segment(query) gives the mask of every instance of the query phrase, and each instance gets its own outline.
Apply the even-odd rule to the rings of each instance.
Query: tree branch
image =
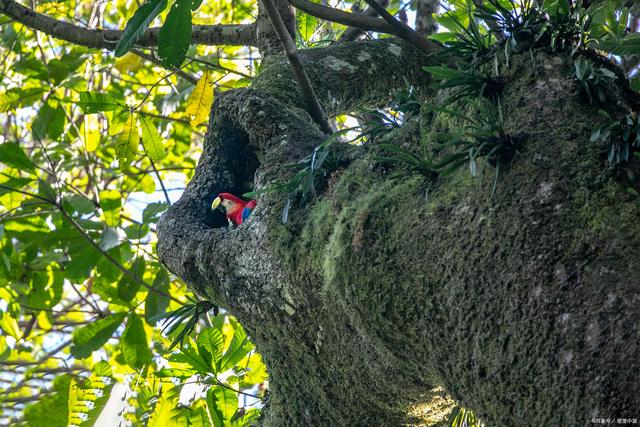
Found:
[[[326,116],[319,102],[309,78],[302,65],[295,44],[288,31],[273,0],[262,0],[267,14],[284,49],[294,73],[294,75],[300,87],[311,115],[316,122],[325,133],[329,134],[333,133],[333,130],[327,121]]]
[[[375,0],[365,0],[367,4],[379,13],[382,18],[394,29],[394,33],[399,37],[407,41],[426,53],[433,53],[433,42],[428,41],[427,39],[419,34],[406,24],[398,20],[394,17],[381,5]]]
[[[382,19],[362,14],[356,14],[314,3],[308,0],[288,0],[290,4],[296,8],[305,12],[315,17],[353,27],[359,28],[366,31],[372,31],[380,33],[395,34],[394,28]]]
[[[34,30],[40,31],[57,38],[79,45],[95,48],[114,49],[123,31],[116,30],[88,29],[38,13],[12,0],[0,0],[0,12]],[[192,43],[204,45],[237,45],[256,46],[255,24],[238,24],[236,25],[193,25]],[[148,29],[136,44],[140,46],[149,47],[157,45],[157,39],[160,28],[155,27]]]
[[[356,40],[366,32],[361,29],[354,27],[348,27],[343,33],[336,42],[339,43]],[[378,13],[374,8],[369,7],[360,14],[364,16],[374,17],[378,17]],[[381,3],[382,6],[387,7],[389,3],[389,0],[382,0]]]

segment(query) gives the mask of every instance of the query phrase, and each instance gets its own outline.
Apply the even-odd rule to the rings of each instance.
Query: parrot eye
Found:
[[[220,205],[221,201],[220,197],[216,197],[213,201],[211,205],[211,209],[214,210]]]

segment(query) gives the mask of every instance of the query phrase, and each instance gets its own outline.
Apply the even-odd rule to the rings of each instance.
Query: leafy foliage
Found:
[[[577,59],[575,62],[575,69],[574,74],[575,78],[580,84],[583,91],[588,97],[590,103],[598,102],[603,103],[606,101],[606,92],[607,86],[617,79],[615,73],[603,67],[595,66],[592,61],[585,59]]]
[[[113,415],[115,425],[183,425],[191,423],[212,426],[210,411],[219,410],[227,425],[247,425],[258,416],[267,385],[266,368],[240,325],[227,313],[199,316],[188,325],[209,363],[197,369],[182,360],[196,342],[185,333],[182,348],[171,346],[181,329],[165,337],[156,321],[194,299],[180,280],[172,276],[157,260],[155,230],[159,217],[178,196],[194,172],[215,91],[245,86],[258,68],[249,48],[190,46],[191,38],[184,29],[191,26],[192,11],[198,9],[198,23],[240,22],[249,18],[254,2],[219,3],[150,1],[137,10],[119,0],[100,6],[99,20],[88,3],[37,3],[36,10],[59,20],[83,22],[112,29],[127,27],[118,46],[119,57],[67,43],[0,17],[0,184],[0,424],[67,426],[113,425],[103,417]],[[139,56],[137,50],[129,51],[145,28],[167,22],[175,33],[161,32],[160,55],[169,69],[162,68],[152,54]],[[223,409],[208,402],[221,391],[234,396]],[[183,62],[189,53],[199,61]]]
[[[354,129],[348,128],[334,133],[313,149],[313,152],[306,156],[298,162],[285,165],[285,168],[293,170],[288,179],[275,182],[268,187],[244,194],[243,196],[247,198],[252,198],[261,194],[274,192],[287,193],[287,198],[282,215],[282,223],[286,223],[288,220],[290,208],[295,201],[299,200],[302,205],[317,198],[316,185],[319,178],[327,176],[330,171],[337,169],[341,161],[341,156],[339,151],[332,149],[333,144],[343,135]]]
[[[609,125],[595,130],[591,136],[591,142],[598,142],[606,144],[607,160],[610,167],[615,168],[620,166],[632,160],[634,154],[640,150],[640,120],[635,113],[630,113],[621,121],[611,121]],[[611,119],[606,113],[607,118]]]

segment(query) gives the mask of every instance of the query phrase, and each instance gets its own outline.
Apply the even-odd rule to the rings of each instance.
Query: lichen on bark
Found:
[[[251,89],[226,92],[216,100],[202,158],[184,196],[163,217],[158,228],[160,258],[196,291],[227,308],[243,322],[269,366],[271,390],[263,419],[264,425],[391,425],[427,423],[423,404],[434,401],[430,425],[447,422],[453,403],[443,404],[438,385],[492,426],[586,425],[594,417],[632,417],[640,404],[638,381],[640,302],[640,205],[604,166],[600,147],[588,140],[597,123],[597,106],[589,106],[576,93],[570,57],[540,53],[514,56],[502,71],[508,80],[502,99],[505,132],[524,135],[520,153],[501,170],[494,193],[495,170],[487,166],[479,179],[471,179],[465,169],[435,183],[380,165],[373,147],[365,147],[345,167],[333,173],[317,202],[292,210],[288,224],[281,224],[282,194],[262,194],[250,222],[235,229],[220,228],[224,221],[207,210],[217,191],[244,192],[249,181],[259,188],[286,175],[281,165],[304,158],[324,138],[307,116],[284,58],[272,57]],[[429,103],[438,97],[427,86],[428,76],[419,69],[431,60],[398,41],[385,39],[301,53],[322,105],[332,115],[383,104],[391,89],[404,87],[403,77],[419,87]],[[444,126],[460,126],[455,121],[435,123],[426,113],[388,139],[405,145],[428,144]],[[617,104],[608,108],[616,114],[628,108],[620,95]]]

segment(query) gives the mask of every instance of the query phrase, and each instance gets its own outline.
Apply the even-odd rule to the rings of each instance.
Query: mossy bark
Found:
[[[640,405],[640,386],[637,380],[640,356],[640,204],[604,165],[601,148],[588,140],[598,123],[597,106],[590,106],[576,93],[571,60],[562,55],[515,56],[502,71],[508,80],[501,102],[505,131],[523,139],[519,154],[501,169],[494,192],[495,170],[487,166],[479,179],[472,179],[464,169],[435,183],[381,165],[375,158],[375,147],[364,147],[342,168],[332,173],[319,200],[305,207],[293,207],[286,225],[280,219],[284,198],[281,194],[263,194],[250,221],[235,229],[224,228],[224,219],[208,211],[209,204],[219,191],[244,192],[250,180],[259,188],[286,175],[281,165],[304,157],[325,138],[308,117],[283,58],[273,57],[252,89],[227,92],[215,104],[202,158],[184,196],[164,215],[160,223],[158,251],[164,263],[200,294],[227,308],[243,322],[268,365],[271,386],[264,425],[442,425],[451,414],[452,405],[439,386],[491,426],[588,425],[593,418],[634,418]],[[428,103],[439,96],[427,89],[428,76],[419,69],[431,60],[396,40],[347,44],[302,54],[323,106],[333,115],[385,102],[391,90],[404,86],[403,76],[420,88]],[[389,138],[410,147],[428,143],[448,125],[424,113]],[[609,112],[619,115],[625,112],[624,95],[612,88]]]

